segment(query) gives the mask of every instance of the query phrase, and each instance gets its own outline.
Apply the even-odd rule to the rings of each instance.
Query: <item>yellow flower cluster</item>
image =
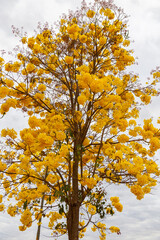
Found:
[[[150,140],[150,148],[152,152],[153,150],[153,152],[158,150],[160,147],[160,142],[159,138],[155,137],[152,137]]]
[[[82,93],[78,98],[78,102],[80,105],[84,105],[88,99],[87,99],[86,95],[82,92]]]
[[[139,185],[134,185],[132,186],[131,187],[131,191],[135,196],[136,194],[137,199],[140,200],[144,197],[144,192],[141,186]]]
[[[86,178],[82,180],[81,183],[81,184],[85,186],[86,184],[89,189],[90,189],[94,188],[95,184],[96,186],[97,180],[93,178]]]
[[[0,90],[0,98],[4,98],[8,95],[9,91],[10,90],[6,87],[2,87],[1,85]]]
[[[13,63],[6,63],[5,66],[5,70],[9,72],[14,72],[15,73],[19,71],[21,64],[21,63],[17,61],[12,64]]]
[[[127,135],[123,134],[122,134],[118,136],[117,139],[120,143],[124,143],[129,141],[129,137]]]
[[[106,234],[105,229],[106,231],[106,225],[104,223],[98,222],[96,225],[97,228],[99,229],[100,233],[99,239],[101,240],[105,240],[106,238]]]
[[[115,207],[117,211],[122,212],[123,208],[123,206],[119,201],[119,197],[111,197],[110,199],[112,203],[113,206]]]
[[[63,217],[62,215],[57,212],[50,212],[49,215],[49,221],[50,219],[48,226],[51,230],[52,229],[54,225],[55,222]]]
[[[4,204],[0,204],[0,212],[4,211],[5,207]]]
[[[17,207],[15,206],[9,205],[8,209],[7,210],[8,214],[13,217],[17,214]]]
[[[81,35],[80,34],[79,39],[81,43],[85,43],[87,40],[87,36],[85,35]]]
[[[13,164],[12,165],[8,167],[6,174],[9,175],[10,175],[10,176],[12,180],[15,179],[18,173],[18,169],[16,164],[15,163]]]
[[[95,14],[96,13],[92,10],[88,10],[87,15],[89,18],[93,18]]]
[[[118,227],[112,226],[108,229],[113,233],[119,233],[120,231],[120,229]]]
[[[149,180],[149,179],[147,175],[143,175],[139,174],[137,175],[138,185],[143,186],[147,184]]]
[[[88,211],[91,215],[95,215],[96,213],[96,207],[90,204],[88,204],[87,203]]]
[[[44,92],[46,90],[46,86],[44,84],[40,84],[38,87],[38,89],[40,92]]]
[[[105,13],[103,14],[109,18],[107,19],[111,19],[110,20],[114,18],[114,13],[110,10],[112,9],[106,8],[103,12]]]
[[[2,129],[1,132],[1,136],[4,137],[8,136],[12,138],[13,139],[15,139],[17,136],[17,132],[13,129],[14,128],[10,129],[6,128],[8,129]]]
[[[89,189],[93,189],[96,185],[97,183],[101,178],[97,176],[99,175],[95,174],[94,178],[92,177],[88,178],[89,174],[88,170],[85,170],[83,176],[82,180],[81,178],[81,183],[84,187],[86,185]]]
[[[14,86],[14,84],[13,80],[7,79],[5,79],[5,84],[6,82],[7,87],[9,87],[9,88]]]
[[[24,211],[21,216],[20,220],[23,225],[22,227],[27,228],[27,227],[31,227],[32,225],[32,215],[29,209],[28,209],[24,210]],[[21,228],[19,229],[23,231],[23,228]]]
[[[30,117],[29,118],[28,123],[31,128],[33,128],[40,127],[42,124],[42,122],[40,118],[39,120],[36,116],[32,116]]]
[[[67,30],[71,39],[76,40],[78,37],[80,30],[81,30],[77,24],[74,24],[69,26],[68,25]]]
[[[73,57],[71,56],[66,56],[65,58],[65,62],[70,65],[71,64],[73,63]]]
[[[52,137],[46,135],[48,134],[45,133],[41,133],[39,134],[37,139],[40,145],[47,147],[51,146],[53,144],[53,140]]]

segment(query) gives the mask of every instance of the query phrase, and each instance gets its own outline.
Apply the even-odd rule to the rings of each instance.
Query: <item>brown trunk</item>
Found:
[[[41,225],[41,224],[40,224],[42,220],[42,215],[39,220],[39,223],[40,225],[38,225],[37,233],[36,238],[36,240],[40,240]],[[41,200],[41,204],[40,209],[41,209],[41,213],[43,213],[44,202],[45,194],[46,193],[44,193]],[[45,176],[45,180],[46,180],[48,173],[48,168],[47,166]]]
[[[69,206],[69,211],[67,220],[68,236],[68,240],[78,240],[79,238],[79,234],[78,230],[79,224],[79,206],[75,204],[75,205],[73,204]]]
[[[69,209],[67,219],[68,238],[70,240],[78,240],[79,238],[79,230],[78,232],[79,224],[79,207],[78,188],[78,167],[80,156],[80,151],[79,147],[80,145],[78,139],[79,139],[78,136],[77,137],[75,133],[74,149],[74,159],[73,164],[72,183],[72,191],[69,205]]]

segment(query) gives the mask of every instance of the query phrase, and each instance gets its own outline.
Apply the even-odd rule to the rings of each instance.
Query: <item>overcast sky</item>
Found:
[[[135,41],[132,45],[134,51],[134,55],[138,57],[138,65],[134,67],[135,73],[139,73],[141,81],[145,81],[150,75],[150,71],[160,65],[160,0],[115,0],[114,2],[120,7],[124,8],[126,14],[130,15],[129,22],[129,31],[131,39]],[[146,196],[143,200],[139,201],[124,187],[120,186],[119,187],[113,186],[108,188],[108,197],[118,195],[120,198],[124,206],[124,211],[106,219],[106,223],[109,228],[111,225],[120,226],[122,235],[108,235],[107,240],[113,240],[117,239],[122,240],[160,240],[160,188],[156,187],[152,192],[152,194]],[[28,35],[32,35],[38,23],[39,22],[43,23],[47,21],[51,24],[64,12],[66,12],[70,9],[76,9],[77,6],[80,6],[80,0],[0,0],[0,49],[11,50],[18,43],[18,39],[15,38],[12,33],[11,26],[19,27],[24,27],[24,31],[28,31]],[[10,218],[6,215],[0,214],[0,240],[20,240],[22,239],[35,240],[35,229],[31,228],[25,232],[18,232],[18,220],[14,218]],[[15,114],[11,112],[8,119],[7,117],[0,121],[0,130],[4,127],[14,127],[18,129],[22,129],[27,120],[19,120],[19,115]],[[153,100],[152,105],[143,111],[142,117],[156,117],[160,116],[159,101]],[[84,239],[89,240],[97,239],[99,238],[89,231]],[[49,239],[42,236],[41,240]]]

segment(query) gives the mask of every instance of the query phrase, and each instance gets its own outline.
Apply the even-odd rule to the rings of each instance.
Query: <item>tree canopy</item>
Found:
[[[18,132],[9,128],[1,130],[0,175],[0,182],[2,190],[0,197],[0,211],[6,210],[10,216],[20,215],[21,226],[18,226],[21,232],[32,226],[32,221],[37,221],[38,227],[36,240],[40,239],[40,227],[44,218],[48,219],[48,225],[52,235],[56,237],[67,234],[69,240],[77,240],[85,235],[86,228],[91,226],[92,231],[99,230],[100,240],[105,240],[107,231],[119,234],[121,229],[111,225],[104,219],[108,214],[113,215],[115,211],[122,211],[123,207],[118,196],[112,196],[109,200],[106,191],[107,184],[125,184],[140,201],[146,194],[150,193],[152,187],[156,185],[156,179],[160,173],[158,166],[154,158],[155,153],[160,147],[160,133],[158,128],[154,126],[151,119],[145,119],[143,125],[137,124],[141,108],[150,103],[152,97],[158,96],[158,84],[160,75],[159,71],[153,71],[153,80],[143,86],[139,80],[138,76],[132,73],[127,73],[127,67],[135,63],[128,34],[127,23],[127,18],[122,9],[115,6],[112,1],[94,0],[93,5],[88,5],[83,1],[80,9],[63,16],[54,27],[44,26],[39,26],[34,36],[28,37],[15,29],[15,33],[20,37],[21,44],[15,50],[15,60],[6,62],[0,57],[0,95],[1,103],[0,112],[2,117],[6,117],[8,111],[12,108],[20,110],[28,117],[28,127]]]

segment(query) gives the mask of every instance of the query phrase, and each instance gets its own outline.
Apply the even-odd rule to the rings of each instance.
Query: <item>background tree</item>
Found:
[[[126,67],[134,63],[132,52],[128,47],[130,43],[128,36],[126,17],[122,10],[118,8],[111,2],[95,0],[92,6],[87,6],[83,0],[81,9],[70,13],[57,22],[55,30],[47,25],[43,27],[39,26],[38,32],[32,37],[23,36],[15,29],[15,33],[21,37],[22,45],[16,49],[16,60],[5,63],[2,57],[0,61],[1,67],[0,95],[1,101],[0,113],[4,116],[11,107],[22,111],[25,115],[29,116],[28,127],[18,133],[13,129],[3,129],[0,135],[4,138],[1,145],[0,178],[2,190],[0,209],[2,212],[6,208],[11,217],[21,213],[20,221],[23,225],[18,228],[22,231],[31,226],[33,221],[38,221],[37,240],[40,238],[40,228],[43,217],[48,218],[48,225],[55,237],[66,234],[69,240],[77,240],[83,237],[87,227],[91,223],[92,231],[99,231],[101,240],[105,239],[107,230],[113,232],[120,233],[119,227],[105,225],[103,220],[107,214],[113,215],[115,210],[122,212],[123,207],[118,197],[114,196],[108,199],[106,189],[107,183],[126,184],[139,200],[156,185],[155,177],[159,175],[159,168],[153,158],[156,151],[160,148],[159,129],[153,126],[151,119],[146,119],[143,126],[138,126],[136,120],[139,116],[140,107],[150,103],[152,96],[158,95],[156,84],[160,76],[159,72],[153,72],[153,81],[145,86],[141,85],[136,75],[126,73]],[[6,199],[12,203],[7,205]]]

